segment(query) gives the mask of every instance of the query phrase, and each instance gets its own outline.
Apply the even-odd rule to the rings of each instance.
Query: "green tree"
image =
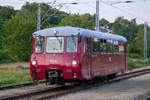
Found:
[[[138,33],[136,39],[137,44],[140,50],[140,55],[143,56],[144,52],[144,24],[142,24],[138,26]],[[150,56],[150,29],[148,26],[147,29],[148,30],[147,32],[147,36],[148,50],[148,56]]]
[[[127,50],[128,48],[128,52],[130,56],[134,55],[138,56],[138,55],[142,57],[143,57],[144,51],[144,24],[140,24],[139,26],[138,24],[138,30],[136,31],[138,31],[137,35],[133,41],[129,44]],[[148,56],[150,56],[150,29],[148,26],[147,29],[148,27],[147,31],[148,30],[147,34],[147,38],[148,42],[147,40],[148,46]]]
[[[0,6],[0,19],[4,20],[8,20],[9,19],[16,14],[16,12],[13,7],[7,6],[3,6],[5,7]]]
[[[107,19],[102,18],[100,21],[100,26],[109,25],[109,21],[105,20]]]
[[[34,31],[36,30],[36,21],[35,13],[32,12],[32,10],[26,9],[25,6],[23,6],[20,11],[19,10],[15,16],[14,16],[9,20],[4,23],[5,37],[3,38],[2,47],[3,55],[2,55],[4,59],[2,60],[13,61],[28,61],[30,57],[31,49],[31,42],[30,44],[29,39]],[[33,8],[34,10],[34,7]]]
[[[69,15],[69,14],[66,13],[62,11],[57,10],[59,9],[53,8],[50,6],[44,3],[42,3],[41,6],[41,29],[42,29],[50,25],[50,26],[53,25],[58,25],[60,23],[61,19]],[[33,19],[36,19],[37,21],[37,17],[38,9],[37,11],[38,4],[36,3],[31,3],[31,4],[27,2],[26,5],[23,6],[21,10],[21,13],[28,12],[31,16],[32,14]],[[22,15],[24,15],[23,13]]]
[[[28,61],[31,53],[31,44],[29,40],[29,39],[34,31],[36,30],[36,20],[35,22],[32,18],[32,16],[28,16],[24,17],[20,16],[20,13],[19,13],[10,20],[5,23],[5,29],[7,34],[7,38],[6,36],[3,41],[4,41],[2,47],[3,45],[2,51],[3,49],[3,52],[7,57],[4,58],[9,58],[9,60],[14,61]]]
[[[41,23],[42,21],[41,25],[42,23],[42,28],[46,28],[47,26],[51,26],[52,25],[57,26],[64,17],[69,16],[69,14],[64,12],[65,11],[59,11],[58,9],[54,8],[53,8],[50,6],[46,4],[41,4],[41,9],[44,9],[42,10],[41,11]]]
[[[66,26],[70,26],[77,27],[86,28],[90,29],[93,28],[93,24],[92,26],[93,23],[87,18],[90,18],[86,15],[71,15],[69,16],[68,16],[62,19],[60,23],[60,25]]]
[[[127,21],[129,20],[122,18],[124,17],[118,17],[113,24],[113,33],[121,35],[127,38],[129,44],[134,40],[137,34],[138,28],[137,27],[136,20],[134,19],[130,20],[132,21]]]
[[[0,62],[4,59],[3,55],[2,46],[3,39],[5,35],[4,27],[3,26],[5,22],[6,21],[10,19],[10,18],[16,14],[16,12],[12,7],[8,6],[5,7],[4,5],[4,7],[0,6]]]
[[[22,6],[21,10],[17,11],[16,15],[12,17],[7,22],[7,19],[4,23],[4,27],[5,35],[3,38],[2,47],[1,51],[4,52],[0,56],[3,60],[16,61],[28,61],[30,57],[31,51],[31,43],[29,42],[29,38],[31,37],[33,32],[36,31],[37,21],[37,16],[38,12],[37,7],[38,7],[37,3],[28,3],[28,2],[23,6]],[[42,28],[46,27],[57,26],[61,19],[69,14],[66,13],[61,11],[60,11],[48,5],[43,3],[42,5],[41,3],[41,15],[42,23],[46,18],[46,22],[43,23],[45,24],[42,24]],[[47,16],[50,15],[51,13],[51,16]],[[58,16],[56,17],[53,16]],[[0,24],[1,26],[1,22]]]
[[[90,29],[95,30],[95,15],[96,14],[92,15],[88,13],[87,13],[85,14],[84,14],[87,18],[88,16],[88,20],[90,24],[89,25]]]
[[[141,57],[141,49],[138,44],[137,41],[138,40],[133,40],[132,43],[130,43],[127,49],[127,52],[130,57],[137,57],[135,58],[140,57]]]

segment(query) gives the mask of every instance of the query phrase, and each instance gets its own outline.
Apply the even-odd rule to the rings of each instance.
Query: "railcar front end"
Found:
[[[46,79],[50,84],[61,83],[59,84],[66,82],[78,81],[78,80],[82,79],[81,71],[80,56],[80,46],[81,46],[78,40],[78,37],[76,36],[43,36],[35,36],[31,39],[33,40],[31,60],[30,61],[30,66],[31,75],[33,79]]]

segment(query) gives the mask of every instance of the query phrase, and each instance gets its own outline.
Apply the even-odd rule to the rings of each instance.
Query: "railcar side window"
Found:
[[[43,50],[44,46],[43,48],[44,44],[43,46],[44,42],[44,37],[35,37],[34,48],[34,52],[37,53],[43,53],[44,49]]]
[[[119,46],[119,53],[124,53],[124,46]]]
[[[119,52],[119,48],[118,41],[115,41],[114,39],[113,44],[113,51],[114,53],[118,53]]]
[[[100,48],[101,48],[101,52],[106,52],[106,48],[107,44],[106,46],[106,40],[105,39],[101,39],[101,43]]]
[[[107,40],[107,51],[108,53],[112,53],[113,51],[113,41],[111,40]]]
[[[101,48],[100,47],[100,39],[96,38],[94,38],[93,41],[93,52],[97,53],[100,52]]]
[[[66,52],[71,53],[77,52],[78,40],[78,38],[74,36],[70,36],[72,37],[67,37],[67,43],[66,48]]]
[[[119,42],[119,53],[124,53],[124,46],[123,42]]]
[[[64,37],[47,37],[46,50],[47,53],[63,53],[64,49]]]

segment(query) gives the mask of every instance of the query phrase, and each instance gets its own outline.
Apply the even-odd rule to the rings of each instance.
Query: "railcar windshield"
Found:
[[[46,52],[49,53],[63,53],[64,51],[64,37],[47,37],[46,46]]]
[[[77,52],[78,38],[74,36],[70,36],[72,37],[67,37],[67,43],[66,48],[66,52],[70,53],[74,53]]]
[[[35,37],[34,48],[34,52],[37,53],[43,53],[44,50],[43,47],[44,38],[42,37]]]

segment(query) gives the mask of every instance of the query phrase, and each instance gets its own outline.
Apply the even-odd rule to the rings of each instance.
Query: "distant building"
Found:
[[[101,32],[112,33],[112,26],[104,25],[105,26],[100,26],[100,28]]]

